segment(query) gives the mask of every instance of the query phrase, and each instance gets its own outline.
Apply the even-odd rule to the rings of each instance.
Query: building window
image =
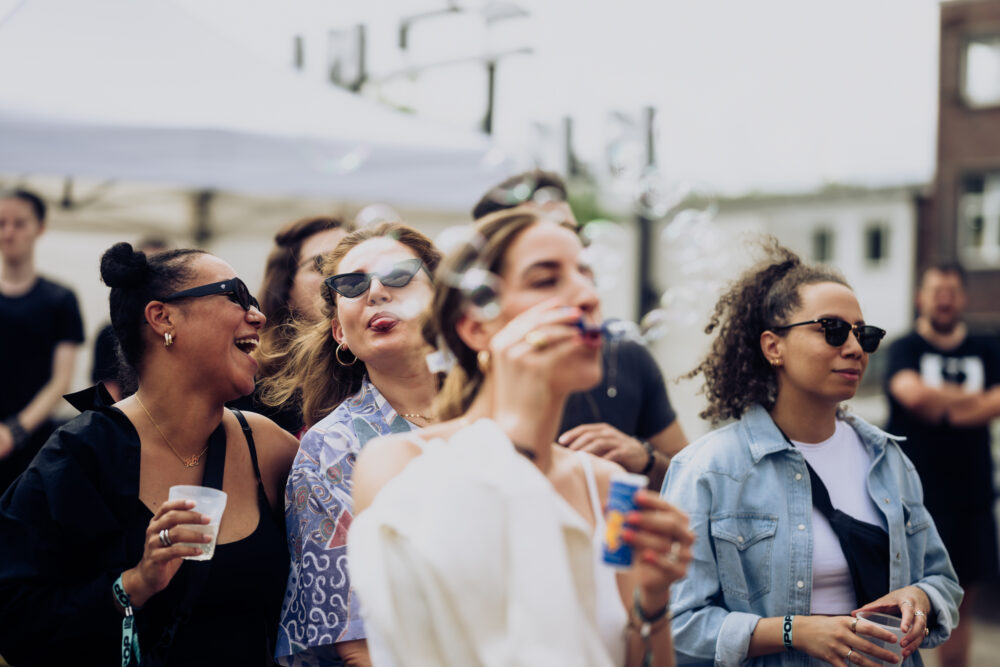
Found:
[[[1000,267],[1000,171],[966,174],[961,181],[957,220],[958,227],[957,236],[963,262],[973,267]]]
[[[990,107],[1000,105],[1000,34],[966,38],[963,54],[961,85],[961,94],[966,104],[971,107]]]
[[[864,232],[864,251],[865,259],[868,264],[875,265],[881,264],[888,259],[889,249],[888,244],[889,234],[889,230],[884,223],[871,223],[866,228]]]
[[[834,241],[832,229],[824,228],[820,228],[813,231],[812,240],[812,260],[819,263],[829,263],[833,261],[833,245]]]

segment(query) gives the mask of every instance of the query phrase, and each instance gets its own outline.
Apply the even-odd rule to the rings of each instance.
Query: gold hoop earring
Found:
[[[350,351],[348,347],[344,343],[340,343],[335,350],[335,357],[338,363],[343,366],[346,367],[352,366],[356,363],[358,359],[355,354],[353,361],[349,363],[344,363],[340,355],[342,350]]]
[[[783,362],[779,359],[770,359],[769,361],[770,365],[774,368],[778,368],[782,366]]]
[[[481,373],[485,375],[490,370],[491,364],[491,353],[487,350],[482,350],[477,353],[476,361],[477,359],[477,366]]]
[[[174,335],[168,331],[164,333],[164,347],[168,347],[172,345],[174,341]]]

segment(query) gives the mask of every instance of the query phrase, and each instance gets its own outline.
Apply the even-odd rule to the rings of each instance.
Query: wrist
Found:
[[[29,432],[22,426],[16,414],[4,419],[3,423],[8,429],[12,438],[13,448],[17,449],[21,447],[26,443],[30,436]]]
[[[132,604],[135,609],[139,609],[143,607],[151,596],[142,583],[142,578],[135,567],[121,573],[122,585]]]
[[[636,587],[634,603],[636,606],[637,615],[640,611],[642,615],[647,618],[655,616],[661,612],[669,606],[670,595],[669,586],[657,591],[649,591],[641,587]]]

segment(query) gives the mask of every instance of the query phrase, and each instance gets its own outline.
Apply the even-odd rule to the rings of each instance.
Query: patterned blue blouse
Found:
[[[286,531],[291,564],[278,632],[275,657],[279,664],[293,666],[341,664],[334,644],[366,638],[361,618],[359,602],[352,589],[347,570],[347,535],[352,519],[352,475],[357,454],[368,441],[378,436],[409,431],[416,428],[395,412],[366,376],[359,392],[344,401],[332,413],[312,427],[303,438],[288,479],[285,494]]]

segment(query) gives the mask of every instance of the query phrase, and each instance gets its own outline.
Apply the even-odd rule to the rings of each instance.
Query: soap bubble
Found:
[[[478,321],[491,321],[500,315],[499,297],[500,293],[500,280],[496,275],[481,267],[475,266],[462,273],[458,280],[457,285],[464,297],[469,315]]]
[[[648,219],[658,219],[663,217],[690,194],[691,188],[686,182],[669,182],[656,166],[648,166],[642,173],[637,183],[634,201],[636,212]]]
[[[403,222],[402,216],[390,206],[380,203],[375,203],[364,207],[355,215],[355,224],[359,227],[372,227],[384,222]]]

